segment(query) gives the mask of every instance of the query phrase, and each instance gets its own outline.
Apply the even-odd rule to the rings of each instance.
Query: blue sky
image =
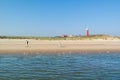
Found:
[[[85,33],[85,28],[88,27],[90,32],[90,34],[105,34],[116,35],[120,35],[120,0],[0,0],[0,35],[8,35],[27,36],[54,36],[64,34],[72,34],[76,35],[79,34],[84,35]]]

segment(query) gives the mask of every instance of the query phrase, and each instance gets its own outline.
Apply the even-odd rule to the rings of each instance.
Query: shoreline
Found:
[[[73,50],[69,49],[63,50],[42,50],[44,49],[40,50],[34,50],[36,49],[32,50],[14,50],[10,49],[12,50],[0,50],[0,54],[5,53],[103,53],[103,52],[107,53],[116,52],[120,52],[120,50],[116,49],[111,49],[113,50],[109,49],[102,49],[94,50],[88,49],[90,50],[86,49],[88,50],[84,49],[81,49],[77,50],[79,49]]]
[[[78,52],[85,52],[89,53],[94,52],[109,52],[107,53],[112,52],[120,52],[120,40],[40,40],[28,39],[29,43],[29,47],[27,47],[26,43],[26,39],[0,39],[0,54],[3,53],[60,53],[67,52],[71,53]]]

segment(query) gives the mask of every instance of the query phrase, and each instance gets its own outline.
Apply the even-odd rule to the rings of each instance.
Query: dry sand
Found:
[[[26,45],[26,39],[0,39],[0,53],[7,53],[16,52],[14,53],[23,52],[21,53],[26,52],[32,52],[30,53],[37,52],[112,52],[110,51],[115,52],[120,52],[120,40],[34,40],[30,39],[28,40],[29,42],[29,46]]]

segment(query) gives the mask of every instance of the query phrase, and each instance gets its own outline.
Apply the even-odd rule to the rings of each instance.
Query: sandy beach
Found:
[[[120,52],[120,40],[34,40],[30,39],[28,40],[29,42],[29,46],[27,46],[26,41],[26,39],[0,39],[0,53],[8,53],[15,52],[15,53],[22,52],[20,53],[28,52],[32,52],[30,53],[35,52]]]

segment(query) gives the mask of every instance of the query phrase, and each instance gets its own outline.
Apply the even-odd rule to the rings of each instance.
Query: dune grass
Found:
[[[97,39],[105,39],[103,40],[112,39],[120,39],[120,36],[113,36],[102,34],[95,34],[97,35],[84,36],[80,36],[66,37],[62,37],[58,36],[54,37],[48,37],[34,36],[0,36],[0,39],[30,39],[43,40],[83,40],[90,39],[88,40]]]

